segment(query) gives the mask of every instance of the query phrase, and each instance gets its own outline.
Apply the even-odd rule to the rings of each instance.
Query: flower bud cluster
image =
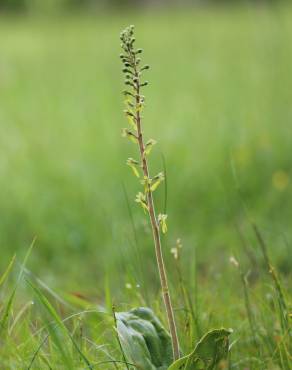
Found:
[[[134,26],[128,26],[120,35],[121,45],[123,52],[120,56],[123,66],[122,71],[125,77],[126,90],[122,91],[125,97],[125,102],[126,108],[124,112],[131,128],[122,129],[122,136],[129,138],[134,143],[139,145],[140,151],[140,162],[132,158],[128,158],[126,164],[132,169],[133,173],[136,177],[141,178],[140,183],[144,186],[144,191],[137,194],[135,201],[140,204],[145,212],[149,212],[148,195],[155,191],[164,179],[164,174],[161,172],[154,177],[150,177],[145,169],[146,158],[150,153],[153,147],[157,142],[153,139],[149,139],[144,145],[141,123],[142,113],[145,103],[145,98],[141,94],[141,90],[144,86],[148,85],[148,81],[141,81],[142,74],[150,68],[148,64],[141,66],[141,58],[139,57],[144,50],[135,48]],[[157,223],[164,234],[167,230],[166,220],[168,215],[160,214],[157,219]]]

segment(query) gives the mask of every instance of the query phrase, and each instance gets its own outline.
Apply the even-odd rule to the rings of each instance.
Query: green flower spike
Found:
[[[148,65],[141,65],[141,58],[137,57],[142,54],[142,49],[138,49],[134,48],[135,41],[134,32],[134,26],[129,26],[120,34],[121,46],[123,51],[120,57],[123,66],[122,71],[124,75],[124,83],[127,89],[123,91],[126,107],[124,112],[129,122],[131,130],[123,129],[123,136],[127,137],[137,144],[139,152],[139,163],[131,157],[127,161],[127,165],[129,165],[137,177],[142,176],[140,182],[143,186],[144,190],[140,191],[136,196],[135,202],[139,203],[142,207],[144,212],[148,214],[153,234],[153,239],[156,255],[157,267],[159,271],[161,287],[162,292],[169,325],[172,345],[173,359],[176,360],[180,357],[179,344],[177,335],[173,309],[168,288],[166,272],[164,267],[162,249],[160,238],[160,233],[167,233],[167,228],[166,221],[167,215],[162,215],[156,216],[154,200],[152,192],[156,190],[160,183],[164,180],[164,176],[162,172],[153,177],[150,174],[147,155],[149,155],[156,141],[152,139],[144,142],[143,129],[143,119],[142,112],[145,106],[145,98],[142,94],[143,89],[148,85],[148,82],[142,79],[145,72],[149,69]],[[167,366],[160,366],[156,360],[155,366],[144,365],[140,368],[162,369],[166,370]],[[146,350],[148,351],[148,340]],[[133,358],[131,362],[136,363]],[[141,355],[137,356],[140,360]],[[157,351],[157,346],[154,350]]]

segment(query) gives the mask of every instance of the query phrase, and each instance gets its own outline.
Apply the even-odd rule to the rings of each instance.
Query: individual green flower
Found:
[[[139,166],[139,162],[135,160],[132,158],[128,158],[126,164],[131,167],[132,170],[135,176],[139,178],[140,177],[140,173],[138,171],[137,166]]]
[[[123,128],[122,131],[122,137],[128,137],[132,142],[137,143],[138,143],[138,139],[137,136],[128,129],[127,128]]]
[[[141,183],[144,187],[145,194],[146,193],[149,191],[151,183],[152,183],[152,179],[148,178],[149,177],[144,176],[143,180],[140,181]]]
[[[140,103],[136,105],[136,112],[142,112],[143,108],[144,110],[144,104],[142,100]]]
[[[162,233],[165,234],[167,231],[167,225],[166,221],[168,217],[168,215],[166,214],[159,214],[158,217],[158,222],[159,226],[161,226]]]
[[[137,126],[135,116],[131,110],[125,110],[124,112],[127,118],[130,125],[136,130],[137,130]],[[126,104],[132,104],[128,99]]]
[[[150,191],[153,192],[155,191],[162,181],[164,181],[165,177],[164,178],[164,174],[165,173],[161,172],[153,178],[151,182]]]
[[[153,139],[149,139],[146,143],[145,145],[144,154],[149,155],[151,151],[153,146],[158,143],[157,142],[157,141]]]
[[[148,213],[149,209],[147,204],[146,195],[141,192],[139,192],[136,196],[135,202],[139,203],[139,205],[140,203],[143,209],[145,213],[146,210]]]

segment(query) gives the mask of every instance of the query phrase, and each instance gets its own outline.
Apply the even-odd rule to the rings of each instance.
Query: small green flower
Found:
[[[137,126],[135,117],[134,116],[134,115],[128,113],[130,112],[126,111],[125,113],[128,121],[131,126],[132,126],[134,130],[137,130]]]
[[[165,178],[163,172],[161,172],[153,178],[152,181],[150,188],[150,191],[153,192],[155,191],[162,181],[164,181]]]
[[[139,166],[139,162],[135,160],[132,158],[128,158],[126,164],[131,167],[132,170],[135,176],[139,178],[140,176],[139,172],[138,171],[137,166]]]
[[[165,234],[167,231],[167,225],[166,221],[168,217],[168,215],[166,214],[159,214],[158,217],[158,222],[159,226],[161,226],[162,233]]]
[[[123,128],[122,131],[122,137],[127,137],[133,142],[136,144],[138,143],[138,139],[137,136],[128,129],[127,128]]]
[[[146,143],[145,145],[144,154],[149,155],[151,151],[153,146],[158,143],[157,142],[157,141],[153,139],[149,139]]]
[[[148,178],[149,177],[144,176],[143,180],[140,181],[141,183],[144,187],[144,189],[145,193],[149,192],[150,186],[152,182],[152,179]]]
[[[145,194],[144,194],[141,192],[139,192],[136,196],[135,202],[140,203],[145,213],[146,211],[148,212],[149,210]]]

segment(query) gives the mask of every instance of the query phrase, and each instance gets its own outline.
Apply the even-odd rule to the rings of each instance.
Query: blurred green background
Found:
[[[169,6],[182,7],[194,6],[219,5],[224,4],[233,5],[242,4],[253,5],[278,4],[286,0],[1,0],[0,4],[0,8],[10,11],[25,12],[50,11],[57,13],[80,10],[88,12],[107,9],[113,10],[114,8],[123,9],[127,11],[131,8],[153,8]]]
[[[143,60],[152,66],[147,75],[150,85],[146,90],[145,134],[159,142],[151,156],[153,175],[166,165],[167,183],[156,193],[158,211],[163,211],[166,203],[169,219],[169,234],[163,239],[166,257],[171,258],[169,251],[179,236],[183,241],[186,261],[191,262],[196,250],[201,272],[225,268],[229,256],[240,249],[240,239],[235,227],[239,225],[248,243],[256,248],[247,220],[257,221],[281,272],[288,275],[291,270],[292,169],[291,162],[292,132],[291,126],[292,46],[292,7],[286,2],[213,2],[185,5],[180,7],[143,3],[100,2],[60,1],[46,2],[1,0],[0,28],[0,242],[1,254],[0,269],[4,268],[15,251],[20,258],[36,236],[36,244],[30,260],[31,270],[50,284],[72,289],[84,286],[103,286],[106,275],[117,289],[123,285],[125,274],[141,284],[144,278],[156,280],[151,234],[146,218],[133,201],[140,186],[125,165],[126,158],[136,156],[135,147],[121,139],[120,131],[126,124],[123,114],[119,32],[129,24],[135,24],[138,45],[144,48]]]

